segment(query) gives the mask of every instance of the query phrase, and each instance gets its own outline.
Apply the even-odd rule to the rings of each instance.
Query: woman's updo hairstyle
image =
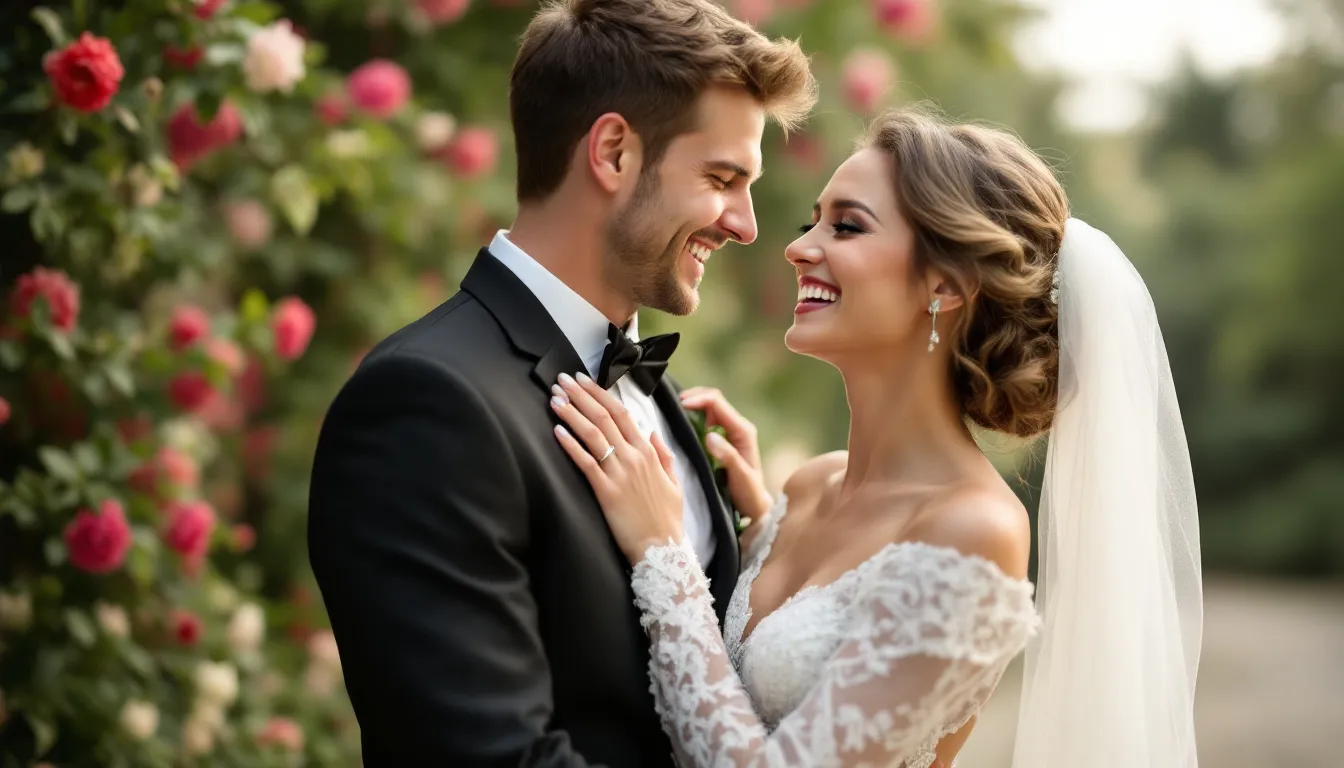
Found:
[[[1050,168],[1018,138],[1005,132],[976,125],[954,124],[920,110],[903,109],[885,113],[873,122],[860,147],[877,149],[890,156],[899,208],[915,232],[915,269],[935,268],[953,284],[966,303],[956,324],[942,336],[953,348],[953,381],[966,417],[980,427],[1027,438],[1048,430],[1053,420],[1058,383],[1057,305],[1051,296],[1056,260],[1069,214],[1067,197]]]

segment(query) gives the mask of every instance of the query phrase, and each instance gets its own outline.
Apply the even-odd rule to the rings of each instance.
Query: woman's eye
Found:
[[[808,223],[799,227],[799,232],[805,234],[813,229],[817,225],[814,223]]]
[[[833,224],[833,230],[838,234],[861,234],[865,231],[856,224],[843,220]]]

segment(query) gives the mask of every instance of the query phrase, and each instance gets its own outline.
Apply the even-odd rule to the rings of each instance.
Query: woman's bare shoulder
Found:
[[[1031,541],[1031,523],[1025,507],[1005,484],[978,482],[950,487],[946,491],[932,495],[924,504],[917,523],[908,533],[911,539],[956,550],[965,555],[979,556],[994,563],[1008,576],[1021,579],[1026,577]]]
[[[784,484],[783,489],[784,494],[791,498],[799,498],[810,495],[823,487],[838,473],[846,470],[848,459],[848,451],[840,450],[819,455],[806,461],[797,468]]]

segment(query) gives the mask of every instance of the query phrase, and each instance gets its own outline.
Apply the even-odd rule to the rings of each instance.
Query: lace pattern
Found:
[[[692,551],[682,543],[653,547],[634,569],[633,587],[651,642],[650,677],[657,710],[683,764],[695,768],[774,768],[889,766],[927,768],[939,739],[963,725],[987,700],[1008,662],[1021,650],[1038,625],[1030,583],[1009,578],[988,561],[944,548],[915,543],[891,544],[837,582],[799,594],[757,624],[746,644],[737,644],[750,612],[740,605],[770,547],[766,541],[749,564],[734,599],[726,633],[739,659],[764,631],[779,638],[779,667],[812,668],[804,693],[774,725],[758,716],[719,634],[706,581]],[[812,631],[819,643],[794,643]],[[815,634],[819,625],[832,631]],[[774,530],[761,533],[773,540]]]

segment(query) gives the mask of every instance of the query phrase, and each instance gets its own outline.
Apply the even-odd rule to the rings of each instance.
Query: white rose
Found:
[[[123,706],[120,717],[120,722],[124,730],[134,738],[143,741],[153,736],[157,729],[159,720],[159,711],[153,703],[137,700],[129,700]]]
[[[249,39],[242,67],[248,87],[255,92],[265,92],[276,90],[289,93],[295,84],[305,76],[304,53],[305,44],[302,38],[293,32],[291,23],[287,20],[279,20],[256,32]]]
[[[199,664],[196,671],[196,687],[202,701],[223,706],[231,704],[237,697],[239,684],[237,669],[230,664],[205,661]]]
[[[107,634],[114,637],[124,638],[130,634],[130,625],[129,618],[124,608],[117,605],[99,602],[95,606],[95,614],[98,623]]]
[[[235,612],[227,629],[227,637],[231,648],[237,653],[247,653],[257,651],[264,637],[265,629],[265,616],[261,607],[254,603],[243,603]]]
[[[7,155],[8,170],[11,181],[15,183],[27,180],[42,173],[45,165],[43,152],[25,140],[17,144],[11,149]]]
[[[195,717],[191,717],[184,722],[181,736],[183,747],[188,754],[199,755],[210,753],[214,749],[215,733],[215,728],[209,723]]]
[[[370,146],[367,135],[363,131],[356,129],[333,131],[327,138],[327,149],[334,156],[340,158],[356,158],[368,153]]]
[[[31,597],[24,593],[13,594],[0,592],[0,627],[21,630],[27,627],[31,621],[32,615]]]
[[[446,146],[451,140],[455,132],[456,124],[455,118],[448,114],[440,112],[429,112],[422,115],[418,120],[416,126],[417,144],[423,152],[434,152]]]

